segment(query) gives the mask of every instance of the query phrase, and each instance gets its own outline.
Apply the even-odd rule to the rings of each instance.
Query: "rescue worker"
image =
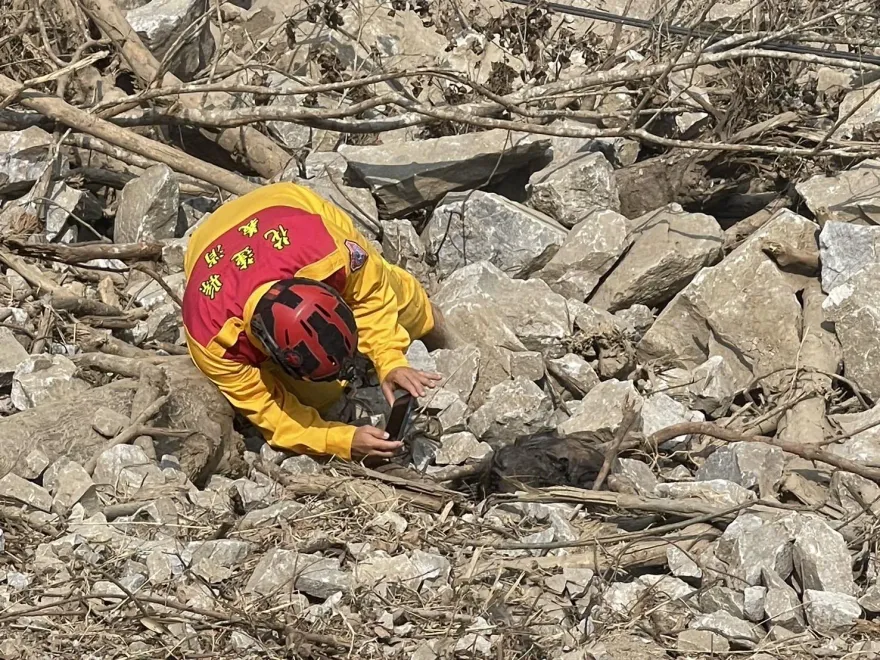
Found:
[[[413,340],[422,339],[430,349],[444,344],[439,315],[415,277],[384,260],[338,207],[304,187],[285,182],[261,188],[220,206],[192,235],[185,258],[186,285],[182,313],[187,344],[195,365],[215,384],[236,409],[260,429],[270,446],[302,453],[342,457],[393,456],[402,443],[389,441],[386,432],[373,426],[358,427],[322,419],[320,414],[342,396],[345,381],[351,374],[357,349],[371,360],[390,404],[396,387],[420,397],[440,380],[440,376],[410,368],[404,353]]]

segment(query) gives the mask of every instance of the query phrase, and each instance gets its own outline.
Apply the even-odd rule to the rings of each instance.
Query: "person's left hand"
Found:
[[[397,367],[388,373],[382,385],[382,390],[389,405],[393,405],[395,399],[394,392],[396,386],[408,392],[415,397],[425,397],[426,388],[433,388],[443,379],[440,374],[424,372],[410,367]]]

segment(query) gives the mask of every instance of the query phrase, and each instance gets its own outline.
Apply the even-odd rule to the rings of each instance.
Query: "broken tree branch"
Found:
[[[880,467],[866,466],[823,450],[815,446],[763,436],[750,436],[707,422],[689,422],[674,425],[663,429],[650,436],[646,441],[649,448],[654,451],[662,443],[678,436],[698,434],[705,435],[727,442],[757,442],[777,446],[785,451],[810,461],[822,462],[844,471],[853,473],[880,484]]]

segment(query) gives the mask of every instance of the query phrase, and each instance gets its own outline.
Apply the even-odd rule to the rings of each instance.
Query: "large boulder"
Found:
[[[479,261],[490,262],[513,277],[522,276],[548,260],[565,239],[568,232],[553,219],[541,213],[496,194],[475,191],[468,193],[454,193],[447,195],[433,213],[421,237],[427,254],[436,256],[438,274],[443,279],[465,265]]]
[[[502,346],[510,350],[521,350],[522,346],[532,350],[553,349],[572,333],[573,321],[566,299],[550,290],[545,282],[538,280],[514,280],[489,262],[477,262],[455,272],[434,296],[433,300],[456,331],[470,341],[483,345]],[[484,314],[491,318],[491,323],[483,323],[478,317]],[[486,332],[482,335],[472,332],[481,328]],[[511,334],[514,338],[514,344],[509,341]],[[497,318],[502,320],[499,328]]]
[[[643,359],[661,359],[692,369],[714,355],[721,355],[732,368],[735,387],[744,387],[757,376],[765,376],[796,365],[801,345],[801,305],[797,296],[803,285],[803,276],[783,271],[762,250],[768,240],[797,251],[815,251],[818,228],[816,224],[788,210],[783,210],[716,266],[703,269],[666,307],[638,345],[638,350]]]
[[[536,160],[546,157],[550,143],[545,140],[535,140],[529,136],[510,135],[509,131],[498,129],[483,132],[444,137],[421,141],[375,146],[344,146],[339,149],[349,162],[348,176],[361,181],[370,188],[379,201],[380,213],[385,217],[402,215],[440,200],[449,192],[478,188],[502,179],[507,172],[523,167]]]
[[[178,228],[179,208],[179,185],[171,169],[167,165],[161,164],[149,168],[139,177],[128,182],[121,192],[114,225],[114,240],[119,243],[149,241],[174,238]]]
[[[829,221],[854,222],[858,224],[880,224],[880,160],[865,160],[849,170],[830,176],[818,175],[796,185],[796,189],[821,225]]]
[[[194,25],[207,11],[211,11],[209,4],[206,0],[152,0],[124,13],[128,22],[155,56],[161,60],[173,47],[177,50],[171,57],[168,70],[182,80],[191,80],[195,74],[209,62],[214,53],[215,44],[211,31],[210,21],[202,21],[200,25],[193,30]]]
[[[567,297],[584,300],[591,294],[601,279],[614,265],[631,243],[629,232],[629,220],[612,210],[599,210],[592,213],[572,228],[553,257],[535,276],[547,282],[553,290]]]
[[[703,267],[716,263],[721,257],[721,249],[724,233],[713,217],[698,213],[686,213],[678,204],[673,204],[634,220],[635,238],[631,248],[589,299],[591,305],[611,311],[621,310],[636,304],[643,304],[650,307],[662,305],[687,285]]]
[[[862,225],[846,222],[828,221],[824,226],[819,237],[822,288],[827,292],[842,284],[864,267],[880,261],[880,227]]]
[[[836,334],[841,346],[846,374],[875,400],[880,396],[880,337],[875,329],[880,320],[880,300],[876,297],[880,283],[880,261],[863,268],[841,285],[832,290],[823,305],[827,319],[834,322]]]
[[[547,168],[532,175],[529,182],[529,205],[553,217],[566,227],[573,227],[586,218],[591,212],[610,209],[618,212],[620,205],[617,186],[612,166],[601,153],[577,154],[553,167]]]

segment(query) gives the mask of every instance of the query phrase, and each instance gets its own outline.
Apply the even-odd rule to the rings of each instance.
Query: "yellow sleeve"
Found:
[[[335,205],[325,201],[323,205],[323,216],[344,231],[346,239],[356,242],[368,255],[362,268],[352,272],[350,266],[346,268],[348,274],[343,297],[350,302],[357,323],[359,339],[358,344],[359,351],[365,355],[373,362],[380,380],[384,381],[391,369],[409,365],[404,353],[409,345],[409,337],[406,331],[398,322],[398,303],[381,256],[364,236],[355,229],[350,219]]]
[[[262,431],[268,443],[274,447],[304,454],[334,455],[350,461],[352,440],[356,427],[336,422],[324,421],[315,409],[304,405],[275,381],[270,374],[264,372],[258,368],[218,357],[201,346],[187,335],[187,340],[193,360],[200,371],[210,379],[233,406]]]

